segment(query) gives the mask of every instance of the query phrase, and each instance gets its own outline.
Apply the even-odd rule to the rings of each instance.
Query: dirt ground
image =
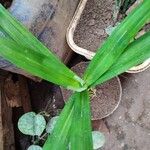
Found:
[[[150,68],[142,73],[136,74],[124,74],[120,76],[121,82],[122,82],[123,92],[121,103],[118,108],[110,117],[106,118],[106,122],[107,126],[109,129],[109,133],[106,133],[106,143],[103,149],[101,150],[149,150],[150,148],[150,91]]]

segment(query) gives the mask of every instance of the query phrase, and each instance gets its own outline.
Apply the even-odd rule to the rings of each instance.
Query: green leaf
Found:
[[[10,15],[8,11],[0,4],[0,30],[2,30],[7,36],[8,37],[3,39],[1,36],[0,43],[0,55],[4,57],[17,66],[27,71],[33,75],[37,76],[54,83],[76,91],[81,91],[85,89],[86,87],[80,88],[84,85],[84,81],[71,71],[53,54],[37,39],[22,25],[14,18]]]
[[[42,52],[41,53],[46,55],[50,55],[51,51],[50,53],[49,50],[40,42],[39,41],[36,37],[33,36],[31,32],[30,33],[26,27],[25,27],[18,21],[0,4],[0,27],[15,41],[20,45],[23,45],[27,47],[32,48],[38,52]]]
[[[74,112],[72,124],[70,139],[70,145],[69,149],[72,150],[92,150],[93,146],[92,141],[91,126],[91,122],[90,105],[90,101],[88,91],[84,91],[80,93],[78,93],[76,100],[74,104]]]
[[[43,150],[42,147],[41,147],[37,145],[32,145],[26,150]]]
[[[123,52],[128,45],[130,41],[137,33],[142,27],[150,18],[150,1],[148,0],[146,0],[138,6],[133,12],[128,15],[120,25],[115,29],[111,35],[97,52],[95,56],[92,60],[87,69],[85,73],[84,78],[88,86],[92,85],[92,84],[102,76],[117,60],[119,57]]]
[[[0,37],[5,37],[5,34],[2,28],[0,26]]]
[[[69,89],[80,91],[81,91],[86,87],[81,87],[81,86],[83,83],[83,81],[76,75],[66,67],[62,65],[58,62],[54,60],[53,60],[48,56],[44,55],[33,50],[22,46],[17,44],[13,41],[11,39],[5,38],[0,37],[0,56],[1,56],[8,60],[12,63],[21,68],[25,70],[31,74],[36,76],[41,77],[41,78],[59,85],[61,85]]]
[[[59,116],[54,116],[56,117],[51,118],[49,122],[47,124],[46,128],[46,132],[51,134],[59,118]]]
[[[93,149],[96,150],[102,147],[103,145],[104,147],[105,142],[105,138],[104,134],[98,131],[92,131],[93,147]]]
[[[149,58],[150,58],[150,32],[147,33],[138,39],[134,41],[126,48],[124,52],[117,61],[110,69],[95,82],[92,86],[93,87],[106,81],[126,71],[132,67],[137,65],[141,63],[145,60]]]
[[[30,112],[25,114],[19,119],[18,123],[18,127],[21,132],[26,135],[27,135],[36,136],[34,135],[40,136],[43,132],[46,126],[46,122],[43,116],[35,113],[34,112]]]
[[[73,114],[74,110],[74,102],[76,99],[76,95],[78,94],[74,93],[70,98],[66,104],[60,115],[58,120],[51,135],[49,135],[49,136],[45,143],[43,147],[43,150],[66,150],[68,146],[69,140],[69,134],[72,121]]]

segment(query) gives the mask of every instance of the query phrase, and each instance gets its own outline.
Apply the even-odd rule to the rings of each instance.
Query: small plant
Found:
[[[143,62],[146,59],[150,57],[150,31],[138,39],[131,42],[131,41],[136,35],[146,22],[150,20],[150,0],[145,0],[134,10],[119,24],[106,41],[98,50],[95,56],[89,65],[83,76],[83,79],[79,78],[75,73],[68,69],[65,65],[61,63],[59,59],[55,56],[24,27],[14,18],[0,5],[0,31],[4,34],[0,38],[0,55],[16,65],[21,68],[34,75],[74,91],[73,95],[69,99],[67,103],[62,111],[52,132],[48,137],[46,141],[43,146],[43,150],[68,150],[66,149],[75,150],[92,150],[93,148],[92,134],[91,129],[90,108],[89,89],[93,88],[97,85],[102,83],[122,73],[132,67]],[[39,136],[45,126],[44,122],[43,128],[36,132],[32,132]],[[32,117],[36,120],[35,118],[40,117],[33,113],[32,112]],[[35,144],[28,149],[31,150],[35,148]],[[42,148],[36,146],[39,150]],[[22,132],[26,133],[26,129]]]
[[[59,117],[60,116],[56,116],[50,119],[46,125],[46,121],[45,119],[41,114],[37,114],[33,112],[29,112],[25,114],[19,119],[18,123],[18,127],[21,132],[26,135],[32,136],[32,141],[33,145],[32,145],[27,149],[30,150],[39,150],[43,149],[39,146],[41,142],[42,144],[43,142],[43,140],[44,142],[48,135],[49,134],[51,134]]]
[[[23,134],[32,136],[32,142],[33,144],[26,150],[42,150],[42,147],[39,146],[41,142],[42,144],[44,140],[45,141],[48,135],[52,134],[52,133],[57,122],[59,118],[59,116],[56,116],[50,119],[47,123],[47,125],[46,126],[46,121],[42,115],[34,113],[35,112],[28,112],[21,117],[18,122],[18,127],[19,129]],[[105,142],[105,138],[103,134],[98,131],[93,131],[92,134],[93,145],[93,149],[95,150],[103,146]]]

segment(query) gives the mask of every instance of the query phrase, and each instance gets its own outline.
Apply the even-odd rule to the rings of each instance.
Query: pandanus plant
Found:
[[[150,32],[146,33],[141,37],[133,41],[133,39],[141,28],[150,20],[150,0],[145,0],[127,16],[117,28],[113,32],[98,50],[94,58],[93,58],[84,74],[82,79],[69,69],[53,54],[39,41],[22,25],[14,18],[0,5],[0,30],[3,34],[0,37],[0,55],[12,63],[28,72],[33,75],[41,78],[48,81],[74,91],[72,95],[67,102],[64,107],[56,124],[52,133],[48,137],[43,147],[44,150],[65,150],[69,148],[71,150],[92,150],[93,148],[91,129],[89,89],[108,80],[124,72],[133,66],[142,63],[146,59],[150,57]]]

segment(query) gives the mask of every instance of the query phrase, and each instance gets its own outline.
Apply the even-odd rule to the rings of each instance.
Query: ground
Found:
[[[109,133],[106,134],[106,143],[103,149],[104,150],[149,150],[150,148],[150,95],[150,67],[149,69],[141,73],[135,74],[124,74],[120,76],[120,78],[122,82],[122,86],[123,90],[121,103],[120,104],[118,108],[110,117],[106,118],[106,122],[107,126],[109,129]]]

